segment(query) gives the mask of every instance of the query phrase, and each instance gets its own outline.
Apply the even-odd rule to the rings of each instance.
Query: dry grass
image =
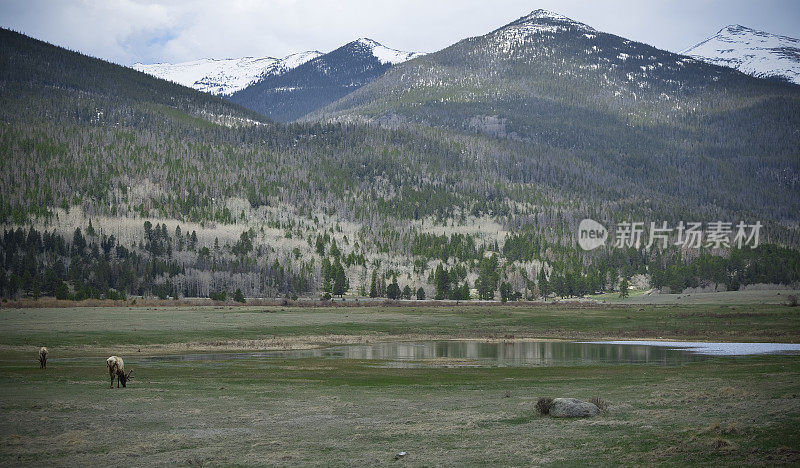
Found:
[[[733,422],[726,424],[722,424],[718,421],[701,431],[700,430],[701,434],[713,434],[729,436],[733,436],[741,434],[742,430],[737,422]]]

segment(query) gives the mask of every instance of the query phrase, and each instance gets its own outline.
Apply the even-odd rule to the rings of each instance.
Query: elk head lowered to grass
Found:
[[[42,369],[46,368],[46,363],[47,359],[48,351],[46,347],[41,347],[38,354],[38,360]]]
[[[130,377],[132,370],[126,374],[124,370],[124,362],[119,356],[110,356],[106,362],[110,377],[110,388],[114,388],[113,384],[115,375],[117,378],[117,387],[118,389],[121,382],[123,388],[126,388],[126,382]]]

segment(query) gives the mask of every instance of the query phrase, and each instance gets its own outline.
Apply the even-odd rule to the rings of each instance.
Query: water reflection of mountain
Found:
[[[591,363],[645,363],[665,365],[676,365],[708,358],[687,351],[656,346],[613,343],[584,343],[553,341],[514,341],[486,342],[474,340],[454,340],[450,341],[389,342],[331,347],[327,348],[246,353],[193,354],[153,357],[152,360],[209,361],[236,359],[282,358],[318,358],[364,360],[411,361],[425,361],[449,359],[471,361],[479,365],[555,365]]]
[[[594,363],[598,362],[619,363],[643,363],[678,364],[697,360],[701,358],[684,351],[652,346],[636,346],[616,344],[611,345],[603,344],[543,341],[484,342],[467,340],[463,341],[401,342],[389,342],[313,350],[312,355],[316,357],[325,357],[367,360],[425,360],[445,358],[472,360],[499,365],[552,365],[562,363]]]

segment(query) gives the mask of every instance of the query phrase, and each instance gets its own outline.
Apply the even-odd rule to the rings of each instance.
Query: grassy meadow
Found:
[[[468,338],[486,340],[519,339],[655,339],[800,342],[800,309],[778,305],[605,305],[561,304],[544,306],[370,307],[293,308],[285,307],[218,307],[1,309],[0,318],[0,464],[7,465],[292,465],[574,465],[667,463],[673,465],[800,464],[800,356],[715,358],[678,366],[614,364],[513,367],[471,367],[442,362],[401,369],[388,361],[309,358],[261,358],[194,362],[146,359],[150,356],[203,352],[297,348],[388,340]],[[608,405],[599,417],[583,420],[560,420],[536,415],[533,404],[543,395],[601,399]],[[109,390],[104,360],[110,353],[122,356],[134,373],[127,389]],[[34,357],[42,343],[51,350],[47,370],[40,370]]]

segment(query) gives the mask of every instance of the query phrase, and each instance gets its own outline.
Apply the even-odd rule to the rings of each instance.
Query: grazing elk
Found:
[[[48,351],[46,347],[41,347],[38,354],[38,360],[42,369],[46,368],[46,363],[47,359]]]
[[[126,374],[124,370],[124,362],[119,356],[111,356],[106,360],[110,378],[110,388],[114,388],[113,384],[115,375],[117,378],[117,387],[118,389],[121,382],[123,388],[126,388],[126,382],[130,377],[132,370]]]

